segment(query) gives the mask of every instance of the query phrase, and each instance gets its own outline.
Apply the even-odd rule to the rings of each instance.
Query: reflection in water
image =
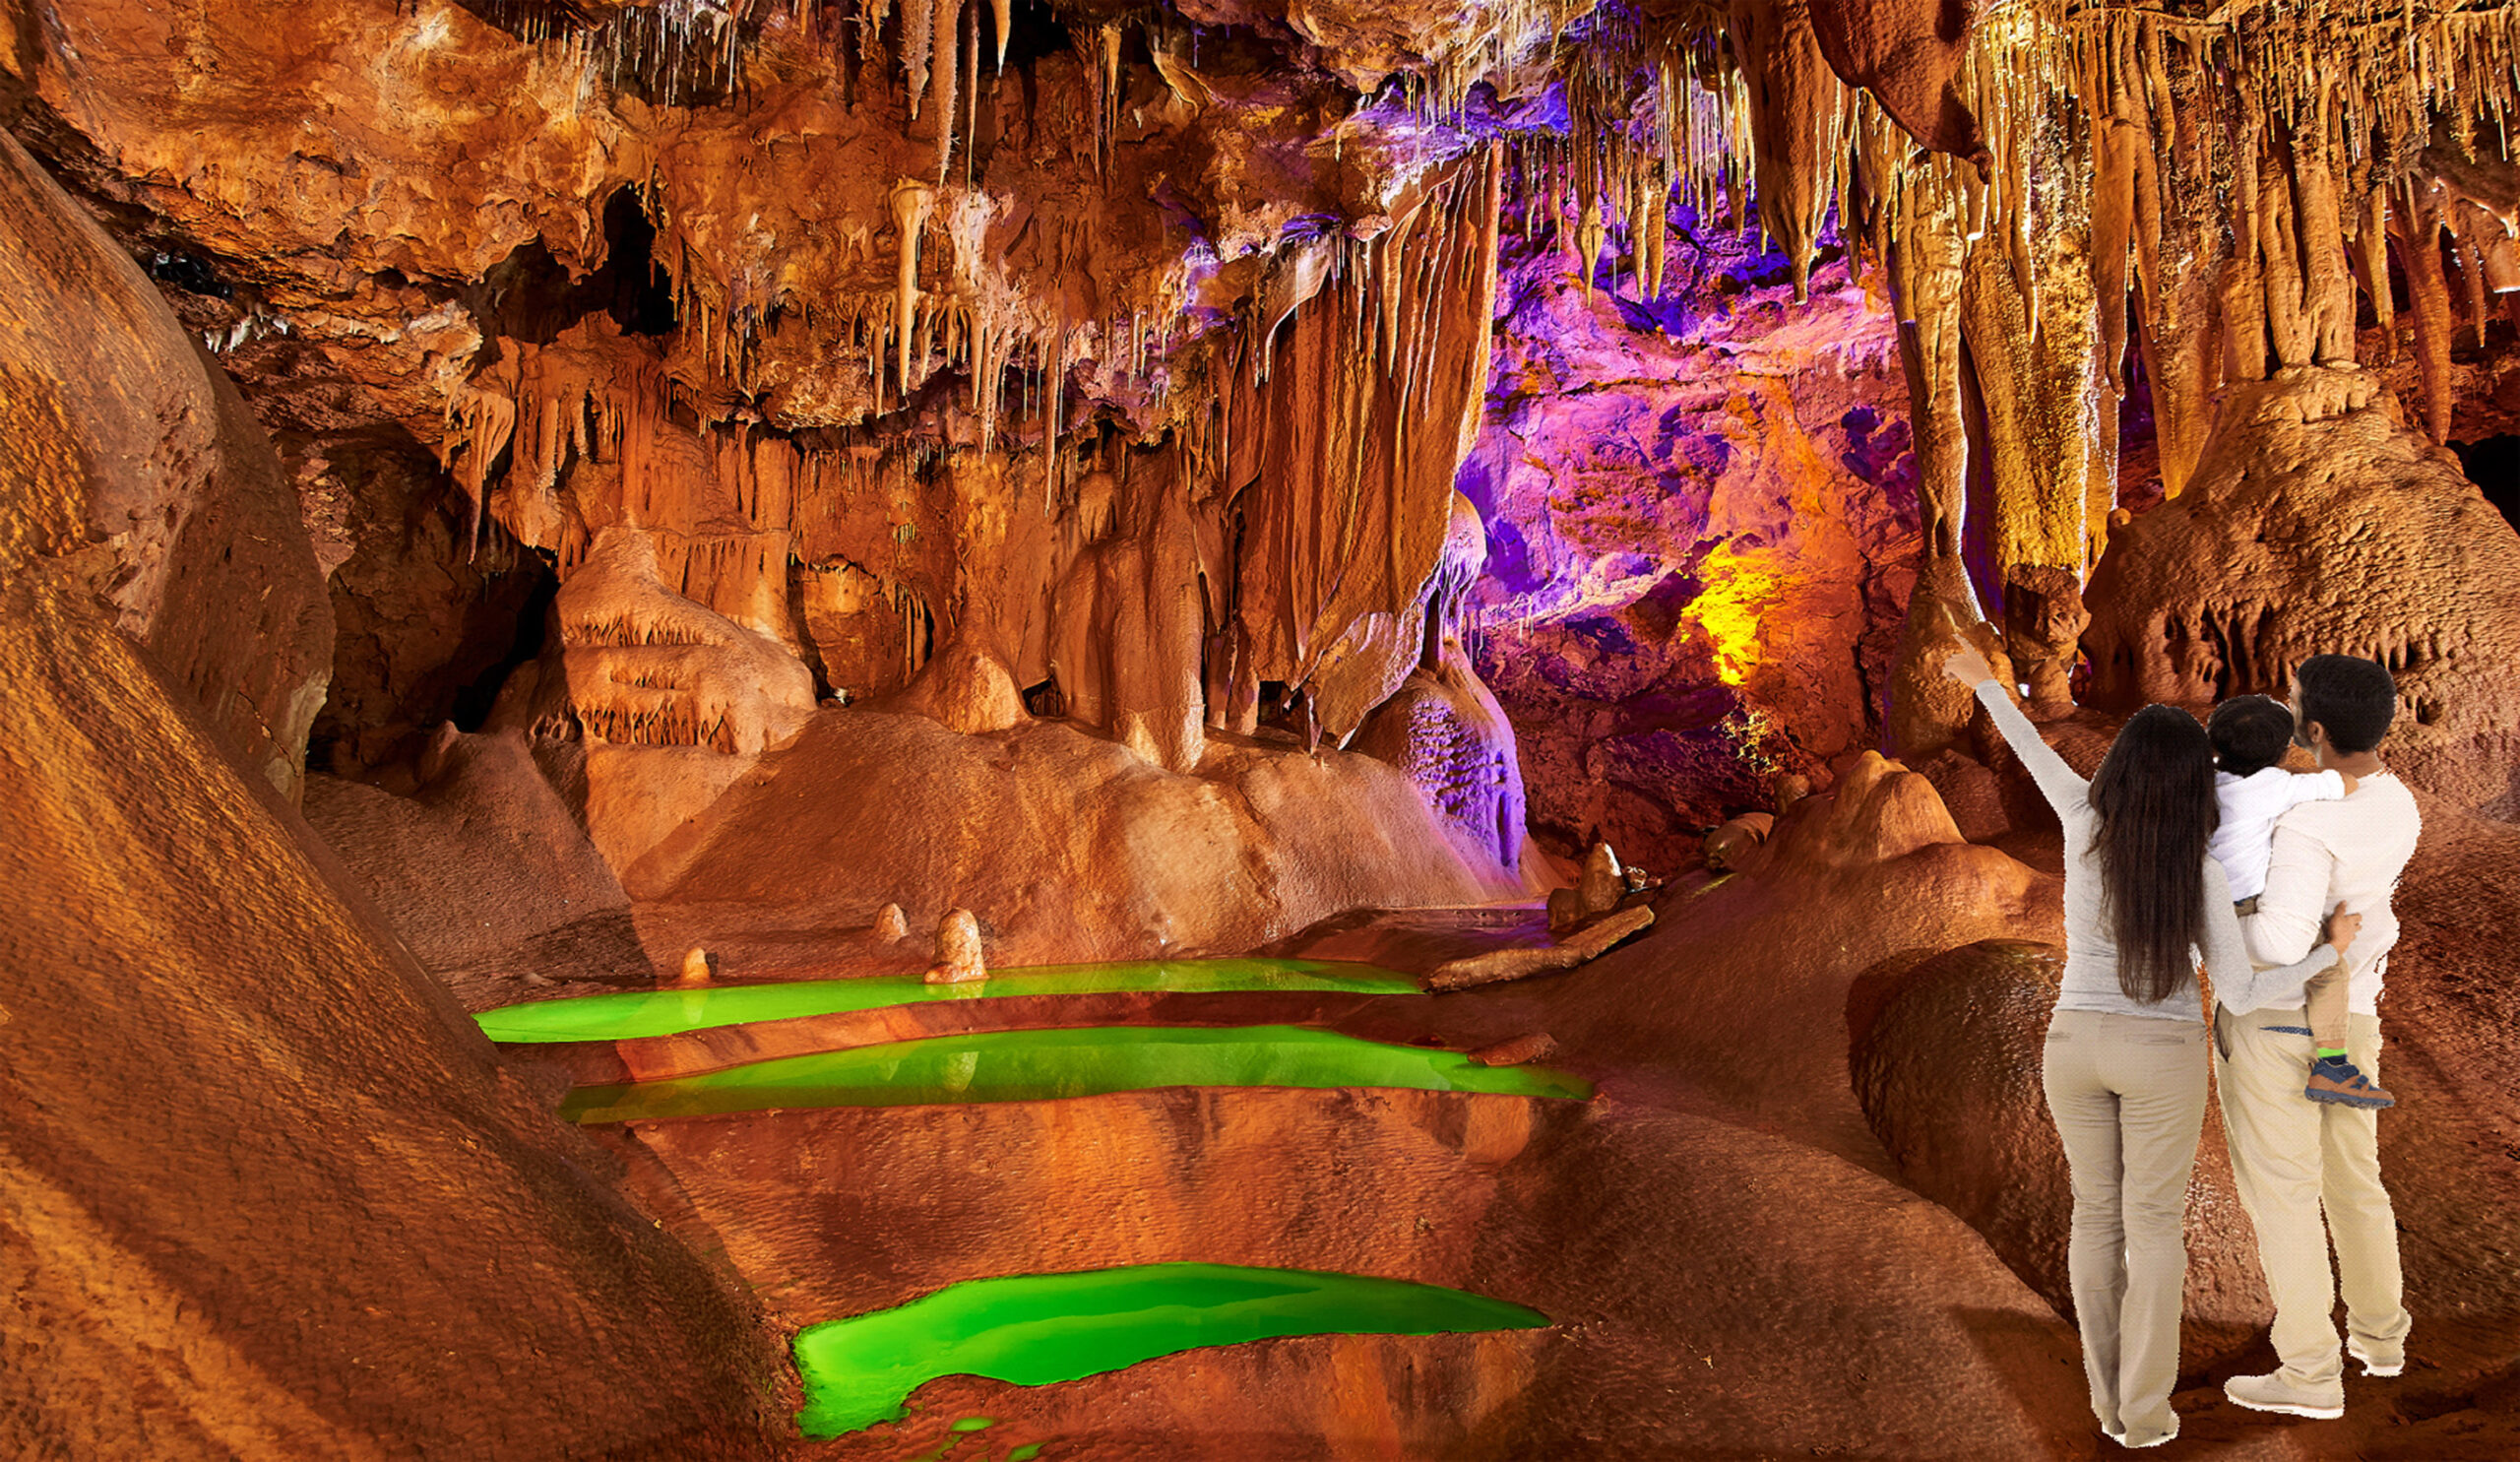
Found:
[[[1306,1027],[1265,1026],[1216,1029],[1127,1026],[980,1032],[877,1045],[755,1062],[695,1076],[575,1090],[560,1108],[564,1117],[594,1123],[800,1108],[1041,1100],[1178,1086],[1343,1088],[1392,1087],[1569,1099],[1589,1098],[1593,1087],[1578,1077],[1542,1066],[1486,1067],[1459,1052],[1379,1043]]]
[[[1189,992],[1306,990],[1374,994],[1414,994],[1421,991],[1413,979],[1372,965],[1274,957],[1030,967],[1006,970],[982,982],[929,985],[915,976],[619,992],[524,1003],[483,1012],[474,1018],[491,1040],[508,1044],[638,1039],[729,1025],[937,1001],[1036,995],[1151,991]]]
[[[1197,1263],[1172,1263],[1063,1274],[1002,1277],[957,1284],[896,1308],[806,1327],[795,1336],[794,1354],[807,1398],[797,1422],[808,1437],[830,1437],[902,1416],[905,1398],[931,1378],[972,1373],[1016,1384],[1037,1385],[1081,1378],[1188,1349],[1279,1337],[1323,1334],[1431,1334],[1542,1327],[1548,1317],[1519,1304],[1446,1288],[1355,1275]]]

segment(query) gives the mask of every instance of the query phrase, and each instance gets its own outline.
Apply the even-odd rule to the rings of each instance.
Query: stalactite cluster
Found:
[[[2507,12],[2286,4],[2167,8],[2044,0],[1942,19],[1839,0],[1587,6],[1515,0],[1448,21],[1328,8],[1294,22],[1017,9],[1010,0],[663,5],[586,15],[520,1],[404,12],[360,85],[389,107],[415,83],[501,77],[517,116],[446,115],[487,161],[472,192],[578,170],[566,189],[532,183],[460,226],[417,199],[396,233],[363,224],[337,266],[265,239],[223,335],[243,352],[311,352],[434,450],[471,505],[472,538],[503,531],[571,574],[609,527],[651,535],[665,587],[803,656],[829,694],[897,690],[971,636],[1030,699],[1093,719],[1105,698],[1048,629],[1076,599],[1099,635],[1120,634],[1106,559],[1155,553],[1199,586],[1190,659],[1205,721],[1247,730],[1277,695],[1343,736],[1394,686],[1421,624],[1456,468],[1482,391],[1497,215],[1554,237],[1583,288],[1650,306],[1667,297],[1678,229],[1753,228],[1805,298],[1816,261],[1849,255],[1896,313],[1928,551],[1964,560],[1981,601],[2034,570],[2087,574],[2119,508],[2119,402],[2141,378],[2163,495],[2186,486],[2226,387],[2392,349],[2392,277],[2406,289],[2429,433],[2449,433],[2454,332],[2486,329],[2503,286],[2520,285],[2520,173],[2503,157],[2514,23]],[[575,305],[538,324],[500,280],[535,249],[561,281],[654,273],[647,323]],[[93,97],[143,61],[76,32],[31,81],[66,127],[115,135]],[[213,166],[146,201],[214,249],[253,255],[231,221],[262,194]],[[360,165],[356,138],[307,143],[230,93],[255,156]],[[314,204],[256,225],[328,238],[339,221]],[[626,197],[655,243],[637,258],[600,207]],[[140,137],[118,166],[154,165]]]

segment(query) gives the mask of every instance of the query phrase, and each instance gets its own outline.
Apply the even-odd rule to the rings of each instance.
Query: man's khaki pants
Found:
[[[2410,1332],[2392,1205],[2379,1176],[2376,1112],[2309,1101],[2303,1094],[2314,1047],[2302,1009],[2263,1010],[2240,1016],[2216,1008],[2220,1098],[2238,1195],[2255,1229],[2262,1266],[2277,1309],[2271,1337],[2286,1378],[2300,1386],[2341,1391],[2342,1360],[2332,1314],[2339,1287],[2330,1279],[2329,1242],[2332,1236],[2350,1332],[2365,1354],[2396,1357]],[[2379,1022],[2359,1012],[2350,1017],[2347,1047],[2351,1060],[2375,1083],[2379,1080]]]

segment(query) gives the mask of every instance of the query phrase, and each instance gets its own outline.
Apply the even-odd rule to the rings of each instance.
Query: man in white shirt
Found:
[[[2312,1047],[2298,978],[2216,990],[2219,1090],[2238,1195],[2251,1218],[2276,1309],[2271,1339],[2283,1366],[2267,1375],[2234,1377],[2225,1388],[2230,1400],[2251,1409],[2319,1418],[2342,1416],[2344,1392],[2328,1254],[2331,1237],[2348,1312],[2349,1347],[2369,1376],[2401,1373],[2409,1329],[2393,1210],[2379,1176],[2375,1111],[2307,1101],[2301,1084]],[[2375,662],[2323,654],[2305,661],[2296,674],[2293,701],[2300,743],[2315,751],[2320,766],[2358,779],[2351,796],[2298,806],[2278,820],[2259,911],[2241,922],[2262,976],[2302,957],[2317,940],[2327,916],[2341,906],[2365,918],[2347,953],[2350,1059],[2375,1082],[2380,1043],[2377,1010],[2387,953],[2400,935],[2389,897],[2420,837],[2421,817],[2412,795],[2374,754],[2396,712],[2397,690],[2385,667]]]

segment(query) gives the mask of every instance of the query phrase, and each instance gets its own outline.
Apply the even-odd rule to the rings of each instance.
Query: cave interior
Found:
[[[2314,653],[2380,661],[2401,698],[2382,755],[2422,806],[2425,834],[2396,893],[2381,1144],[2418,1327],[2406,1375],[2351,1381],[2344,1419],[2272,1425],[2222,1400],[2226,1378],[2270,1367],[2268,1289],[2215,1115],[2189,1186],[2176,1454],[2300,1459],[2520,1454],[2520,5],[2182,0],[10,0],[0,84],[0,1453],[32,1459],[2099,1457],[2065,1263],[2069,1182],[2038,1073],[2064,944],[2064,830],[1945,660],[1976,644],[2049,745],[2087,776],[2134,711],[2287,691]]]

